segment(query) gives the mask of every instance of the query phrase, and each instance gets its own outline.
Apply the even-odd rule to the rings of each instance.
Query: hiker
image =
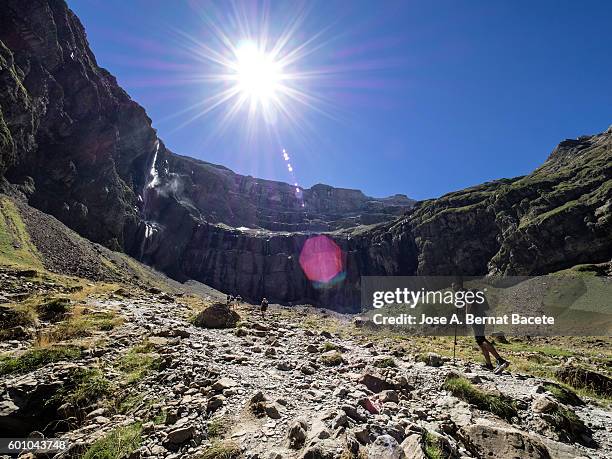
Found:
[[[235,298],[236,307],[237,306],[239,306],[242,301],[242,297],[239,295],[238,294]]]
[[[472,326],[475,340],[483,355],[485,360],[485,368],[494,372],[494,374],[499,374],[511,364],[509,362],[500,356],[492,343],[488,341],[485,335],[485,327],[484,323],[476,323],[480,321],[475,320]],[[474,314],[474,317],[485,317],[489,308],[489,304],[484,295],[484,302],[479,303],[475,301],[467,304],[466,309],[466,313]],[[458,284],[453,283],[453,290],[458,291],[468,291],[463,287],[462,283]],[[496,366],[494,367],[491,361],[491,353],[496,360]],[[474,290],[475,294],[478,291]]]
[[[268,307],[268,300],[264,297],[262,300],[260,307],[260,312],[261,310],[262,318],[264,316],[266,311]]]

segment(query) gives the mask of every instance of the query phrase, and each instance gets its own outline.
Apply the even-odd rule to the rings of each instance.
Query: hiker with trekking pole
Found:
[[[485,360],[484,368],[491,370],[497,375],[502,373],[510,364],[510,362],[502,358],[497,351],[492,343],[488,341],[485,335],[485,326],[483,322],[478,320],[474,320],[472,326],[475,340]],[[475,318],[480,318],[485,317],[489,308],[489,304],[484,295],[484,300],[481,304],[475,301],[467,303],[465,307],[465,312],[474,315]],[[463,286],[462,282],[452,283],[453,292],[468,291]],[[455,324],[455,330],[453,354],[453,362],[455,359],[455,350],[457,342],[457,327]],[[496,366],[492,366],[491,355],[496,359]]]

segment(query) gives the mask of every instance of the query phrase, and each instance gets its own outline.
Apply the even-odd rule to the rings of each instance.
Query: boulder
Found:
[[[406,458],[413,459],[427,459],[427,457],[423,450],[422,441],[422,435],[420,434],[414,433],[407,436],[404,440],[400,445],[403,451]]]
[[[545,395],[540,394],[535,397],[532,403],[531,408],[533,412],[538,413],[546,413],[554,411],[559,407],[558,403],[553,400]]]
[[[359,382],[367,387],[371,391],[375,393],[379,393],[385,390],[390,390],[394,389],[394,385],[381,377],[370,373],[365,373],[359,380]]]
[[[287,436],[289,441],[289,447],[293,449],[298,449],[302,447],[307,437],[308,423],[303,419],[300,418],[295,420],[291,423],[289,427]]]
[[[399,397],[398,393],[394,390],[383,390],[379,395],[379,400],[384,403],[391,402],[395,403],[399,403]]]
[[[231,328],[235,327],[240,318],[238,313],[229,308],[229,306],[223,303],[214,303],[199,313],[194,321],[194,325],[199,327],[206,328],[220,329],[225,328]]]
[[[300,459],[336,459],[341,451],[340,445],[334,440],[328,439],[317,441],[315,443],[311,443],[305,450]]]
[[[465,439],[464,443],[466,447],[470,452],[478,457],[489,457],[521,459],[549,459],[549,453],[547,449],[541,441],[525,432],[517,429],[505,423],[492,421],[481,418],[475,420],[475,424],[467,425],[460,429],[461,434]]]
[[[393,437],[389,435],[382,435],[377,437],[373,443],[368,446],[368,452],[367,459],[407,459],[403,449]]]
[[[179,428],[172,430],[168,433],[167,442],[174,444],[180,444],[184,443],[192,438],[194,434],[195,430],[193,426],[184,426]]]
[[[425,354],[422,359],[426,364],[426,365],[434,367],[438,367],[442,366],[443,362],[443,361],[442,357],[438,354],[433,352],[428,352],[430,353]]]
[[[233,380],[231,378],[223,377],[217,381],[212,385],[211,389],[216,392],[222,392],[227,389],[231,388],[237,385],[237,383]]]
[[[226,397],[222,395],[215,395],[208,400],[207,405],[207,412],[211,413],[222,407],[226,399]]]

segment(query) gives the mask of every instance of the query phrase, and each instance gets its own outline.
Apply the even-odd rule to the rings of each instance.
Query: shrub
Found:
[[[473,405],[482,410],[488,411],[502,418],[509,420],[513,417],[517,416],[517,412],[514,403],[506,397],[489,393],[482,390],[473,385],[470,381],[462,377],[449,377],[443,385],[443,389],[450,391],[455,396]]]
[[[327,366],[337,366],[343,363],[343,359],[342,354],[336,351],[322,355],[321,358],[321,363]]]
[[[373,366],[377,367],[378,368],[382,368],[397,367],[396,363],[394,359],[390,357],[386,357],[374,361]]]
[[[199,459],[238,459],[241,455],[241,451],[240,447],[236,444],[232,442],[218,442],[214,443],[199,456]]]
[[[444,459],[444,453],[439,441],[434,435],[429,432],[427,432],[424,437],[424,448],[425,456],[429,459]]]
[[[47,321],[55,322],[61,320],[65,317],[68,312],[70,308],[70,300],[66,298],[54,298],[44,303],[40,304],[36,307],[36,311],[40,319]]]

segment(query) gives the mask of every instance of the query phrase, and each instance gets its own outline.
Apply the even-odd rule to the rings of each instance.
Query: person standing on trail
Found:
[[[475,340],[485,359],[485,368],[494,372],[494,374],[499,374],[510,365],[510,362],[502,358],[497,351],[492,343],[488,341],[485,335],[485,326],[484,322],[478,320],[474,320],[472,326]],[[468,302],[465,308],[465,312],[473,315],[475,319],[482,318],[486,316],[489,309],[489,304],[484,295],[484,301],[480,303],[476,301]],[[457,284],[453,283],[453,290],[456,292],[460,291],[467,292],[468,290],[463,287],[462,283]],[[496,360],[496,366],[493,366],[491,359],[492,354]],[[474,294],[478,291],[474,289]]]
[[[264,317],[268,307],[268,300],[264,297],[261,302],[260,306],[260,310],[262,315],[262,317]]]
[[[239,306],[242,301],[242,297],[239,295],[238,294],[235,298],[235,302],[236,306]]]

